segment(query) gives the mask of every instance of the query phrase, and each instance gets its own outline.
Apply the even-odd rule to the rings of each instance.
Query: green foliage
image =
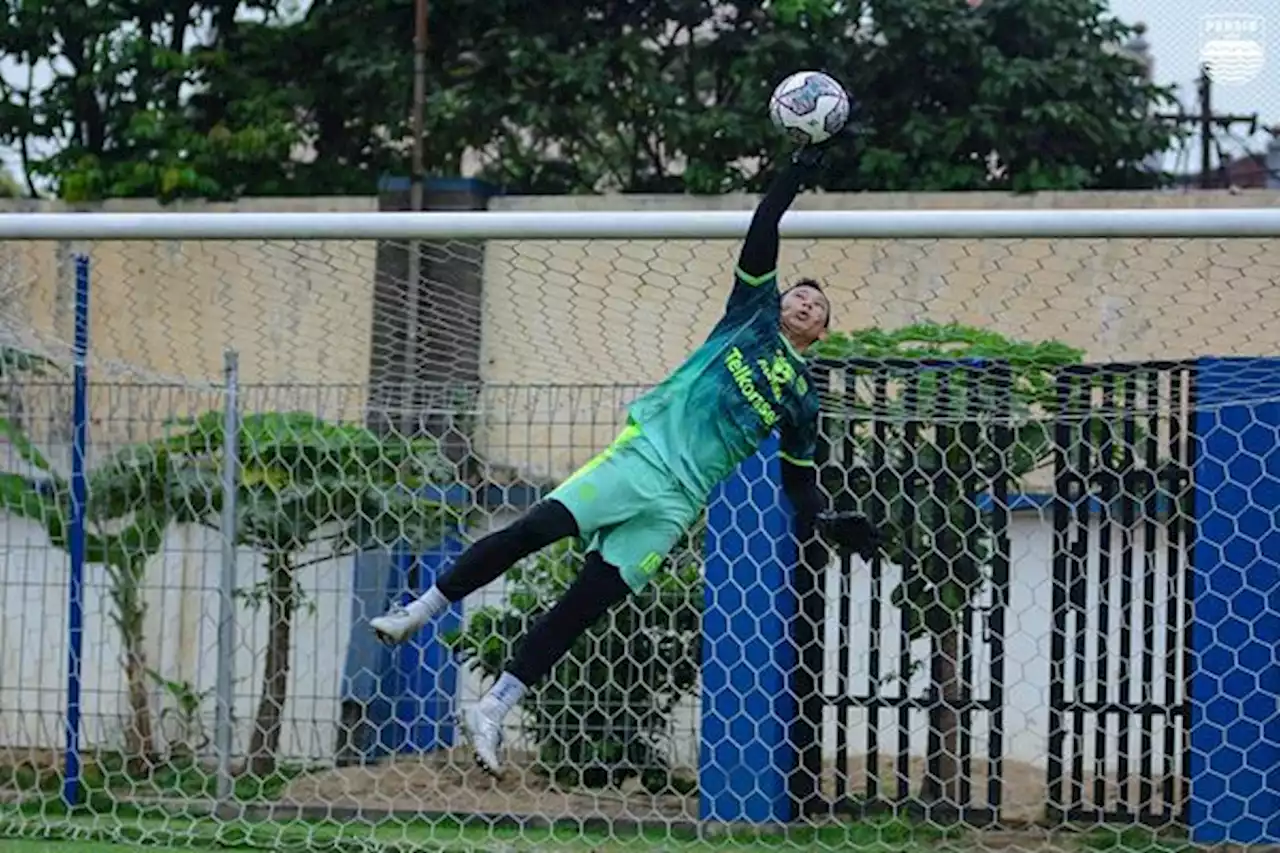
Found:
[[[703,602],[700,561],[702,530],[698,529],[676,548],[645,593],[630,598],[581,636],[552,674],[526,697],[527,731],[538,746],[538,769],[565,785],[613,786],[637,775],[651,791],[687,787],[687,782],[672,777],[665,747],[674,707],[695,688],[701,660],[701,617]],[[487,677],[496,679],[533,622],[558,600],[581,570],[584,555],[577,546],[563,543],[521,562],[507,574],[508,596],[503,605],[482,608],[471,616],[465,630],[446,639],[466,666]]]
[[[251,746],[251,771],[263,779],[273,774],[286,692],[292,618],[306,600],[296,574],[304,566],[366,550],[431,547],[459,520],[450,508],[418,496],[421,486],[448,478],[449,471],[432,441],[379,436],[363,426],[330,423],[306,412],[252,414],[241,419],[237,436],[239,467],[235,493],[235,529],[227,532],[239,544],[265,556],[267,579],[240,593],[250,606],[267,605],[270,625],[260,702]],[[104,566],[110,579],[114,618],[124,640],[127,672],[136,716],[145,713],[150,678],[141,643],[146,606],[141,590],[148,560],[160,551],[167,528],[183,522],[221,530],[221,513],[227,497],[223,481],[224,457],[229,445],[222,411],[174,423],[168,436],[121,448],[88,473],[86,515],[86,561]],[[21,458],[41,473],[41,484],[15,473],[0,472],[0,507],[42,523],[54,547],[70,549],[71,485],[11,419],[0,419],[0,431]],[[150,721],[134,725],[146,735],[145,755],[152,753]]]
[[[1008,339],[997,332],[954,324],[919,323],[891,331],[870,328],[849,333],[834,332],[814,348],[815,356],[831,360],[856,359],[862,362],[895,362],[896,366],[886,368],[899,379],[910,374],[916,393],[882,400],[874,414],[902,424],[909,419],[955,424],[979,414],[990,415],[1000,406],[1001,414],[1009,414],[1015,433],[1008,447],[999,449],[988,441],[951,449],[952,468],[974,465],[988,480],[1001,475],[1014,484],[1043,463],[1051,449],[1053,421],[1049,416],[1059,405],[1055,383],[1058,368],[1082,362],[1084,351],[1059,342],[1025,342]],[[943,369],[916,371],[911,361],[984,362],[1003,366],[1004,372],[997,383],[992,374],[973,371],[950,372]],[[854,416],[870,417],[873,409],[863,400],[848,398]],[[938,449],[924,446],[915,450],[928,457],[927,464],[935,466]],[[948,393],[939,393],[945,382]]]
[[[824,466],[824,482],[837,499],[868,513],[888,532],[887,558],[902,568],[902,580],[890,595],[891,604],[903,613],[909,638],[931,637],[930,677],[934,694],[955,702],[967,695],[959,668],[958,621],[987,581],[995,542],[979,498],[1001,486],[1016,490],[1019,480],[1042,465],[1052,452],[1052,426],[1061,409],[1056,392],[1056,372],[1083,359],[1083,352],[1056,342],[1026,343],[978,328],[925,323],[890,331],[874,329],[833,334],[816,349],[819,357],[849,378],[829,402],[829,430],[853,440],[853,457],[836,466]],[[959,773],[958,715],[943,704],[929,710],[935,748],[921,795],[925,800],[956,799]]]
[[[34,73],[21,83],[5,83],[0,118],[0,139],[18,149],[29,174],[53,179],[59,197],[71,201],[140,196],[168,200],[185,197],[230,199],[250,188],[256,192],[284,189],[291,171],[292,149],[303,141],[296,90],[260,73],[264,68],[260,60],[287,45],[288,32],[280,26],[284,5],[269,1],[252,4],[265,15],[266,24],[238,16],[239,2],[88,2],[84,0],[37,0],[11,4],[0,21],[0,38],[11,61],[21,68],[52,65],[60,70],[41,86]],[[35,152],[52,149],[46,157]]]
[[[188,758],[201,754],[209,745],[210,740],[202,719],[203,705],[215,692],[214,688],[199,692],[193,683],[166,678],[154,669],[147,669],[147,676],[166,694],[167,702],[160,715],[161,725],[167,728],[166,737],[171,757]]]
[[[1172,104],[1173,88],[1153,86],[1135,74],[1134,60],[1113,48],[1127,42],[1134,32],[1109,14],[1107,0],[988,0],[975,10],[953,0],[870,0],[878,38],[861,45],[862,58],[850,77],[854,90],[867,95],[868,144],[855,174],[840,185],[889,191],[1002,189],[1028,191],[1148,187],[1161,180],[1142,166],[1149,154],[1166,150],[1174,139],[1174,129],[1150,118],[1152,108]]]
[[[433,440],[381,436],[362,426],[330,423],[306,412],[252,414],[241,419],[236,437],[239,466],[235,497],[235,529],[222,532],[265,556],[266,578],[240,594],[251,607],[267,606],[269,630],[261,691],[250,748],[249,773],[263,778],[274,773],[286,699],[293,616],[307,601],[296,574],[303,566],[366,550],[406,547],[421,551],[436,544],[459,519],[448,506],[418,496],[421,486],[448,479],[452,469],[445,464]],[[223,457],[229,443],[221,411],[178,423],[177,433],[153,445],[147,462],[157,469],[177,519],[222,529],[221,513],[227,496],[223,484]],[[303,551],[320,551],[320,555],[301,562]]]
[[[906,612],[911,637],[948,630],[984,582],[992,545],[977,500],[1000,480],[1011,488],[1046,461],[1052,449],[1053,414],[1058,407],[1054,376],[1059,368],[1081,362],[1084,352],[1057,342],[1028,343],[1009,339],[995,332],[965,326],[922,323],[891,331],[872,329],[832,334],[815,348],[815,355],[836,365],[850,364],[852,374],[878,379],[887,389],[874,397],[862,390],[839,397],[840,416],[857,446],[857,464],[828,485],[885,524],[891,536],[887,552],[892,561],[904,567],[904,580],[892,593],[892,603]]]
[[[241,418],[237,440],[240,465],[236,498],[236,541],[267,554],[291,554],[321,544],[330,557],[366,549],[388,549],[405,543],[425,548],[438,542],[455,516],[447,507],[416,495],[422,486],[448,480],[453,469],[441,458],[434,440],[381,436],[360,425],[330,423],[308,412],[252,414]],[[222,457],[227,442],[223,412],[210,412],[197,418],[179,421],[175,433],[152,446],[153,464],[164,469],[173,509],[184,519],[220,529],[223,498]]]
[[[716,193],[761,187],[761,173],[786,145],[765,118],[771,86],[797,68],[825,68],[858,94],[867,128],[862,158],[839,157],[824,177],[826,189],[877,190],[1061,189],[1146,186],[1157,180],[1140,167],[1147,155],[1167,149],[1174,131],[1148,117],[1171,93],[1143,82],[1129,59],[1110,48],[1128,39],[1131,30],[1108,15],[1105,0],[988,0],[976,11],[955,0],[746,0],[728,5],[697,0],[620,4],[599,0],[497,1],[431,0],[424,155],[429,173],[457,174],[466,151],[480,157],[482,176],[520,193],[659,192]],[[0,105],[0,140],[21,152],[28,170],[54,180],[60,197],[74,201],[117,196],[229,199],[242,195],[372,194],[380,174],[405,172],[410,138],[413,0],[317,0],[298,15],[282,0],[256,1],[257,18],[235,14],[240,3],[90,3],[85,0],[27,0],[0,19],[0,37],[17,64],[57,63],[65,70],[46,85],[5,83]]]
[[[121,638],[123,668],[128,688],[132,718],[126,733],[128,757],[139,766],[146,766],[154,756],[153,724],[147,689],[144,625],[147,609],[142,587],[148,561],[160,551],[165,533],[174,516],[164,500],[156,498],[158,487],[148,474],[120,461],[144,450],[144,446],[125,451],[86,473],[85,562],[102,566],[108,579],[109,615]],[[0,505],[9,512],[41,524],[52,546],[69,553],[71,546],[72,491],[69,479],[59,472],[25,432],[18,417],[0,418],[0,432],[20,459],[34,470],[35,478],[8,471],[0,472]],[[46,363],[5,359],[5,365],[42,372]]]

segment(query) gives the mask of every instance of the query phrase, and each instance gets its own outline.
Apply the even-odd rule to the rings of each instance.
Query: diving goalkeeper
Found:
[[[808,550],[823,540],[869,559],[877,544],[876,529],[860,515],[824,513],[814,464],[820,404],[802,354],[825,335],[830,322],[830,302],[817,282],[807,278],[779,293],[777,278],[779,223],[807,175],[822,160],[822,147],[801,148],[775,179],[755,211],[736,267],[734,283],[723,316],[703,343],[670,376],[630,406],[628,424],[614,442],[510,526],[477,540],[420,598],[370,621],[382,643],[400,644],[454,602],[494,581],[521,559],[565,538],[589,540],[584,568],[559,601],[529,631],[500,678],[462,722],[480,767],[493,775],[500,770],[503,720],[530,688],[544,678],[583,632],[630,594],[642,590],[706,506],[711,490],[754,453],[771,433],[779,432],[783,490],[794,507],[796,539]]]

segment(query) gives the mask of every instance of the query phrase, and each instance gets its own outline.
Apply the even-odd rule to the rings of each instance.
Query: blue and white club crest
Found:
[[[1265,19],[1262,15],[1239,14],[1216,14],[1202,17],[1200,62],[1206,66],[1214,83],[1224,85],[1243,85],[1253,81],[1260,75],[1265,65]]]

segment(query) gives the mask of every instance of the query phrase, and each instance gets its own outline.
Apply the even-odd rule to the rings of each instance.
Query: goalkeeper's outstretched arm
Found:
[[[772,181],[765,195],[756,208],[740,253],[737,266],[738,277],[751,285],[771,277],[776,273],[779,253],[779,225],[782,217],[790,207],[811,168],[793,159]]]

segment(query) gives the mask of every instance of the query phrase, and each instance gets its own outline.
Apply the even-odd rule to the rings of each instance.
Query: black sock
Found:
[[[625,599],[631,592],[617,568],[605,562],[597,552],[588,554],[582,571],[554,607],[536,622],[522,641],[506,671],[527,687],[533,686],[546,676],[580,636],[611,608]]]
[[[558,541],[579,535],[578,526],[572,514],[560,502],[549,500],[536,505],[516,521],[504,528],[480,539],[460,555],[456,561],[436,582],[436,587],[449,602],[457,602],[472,592],[485,586],[502,575],[519,560]]]

